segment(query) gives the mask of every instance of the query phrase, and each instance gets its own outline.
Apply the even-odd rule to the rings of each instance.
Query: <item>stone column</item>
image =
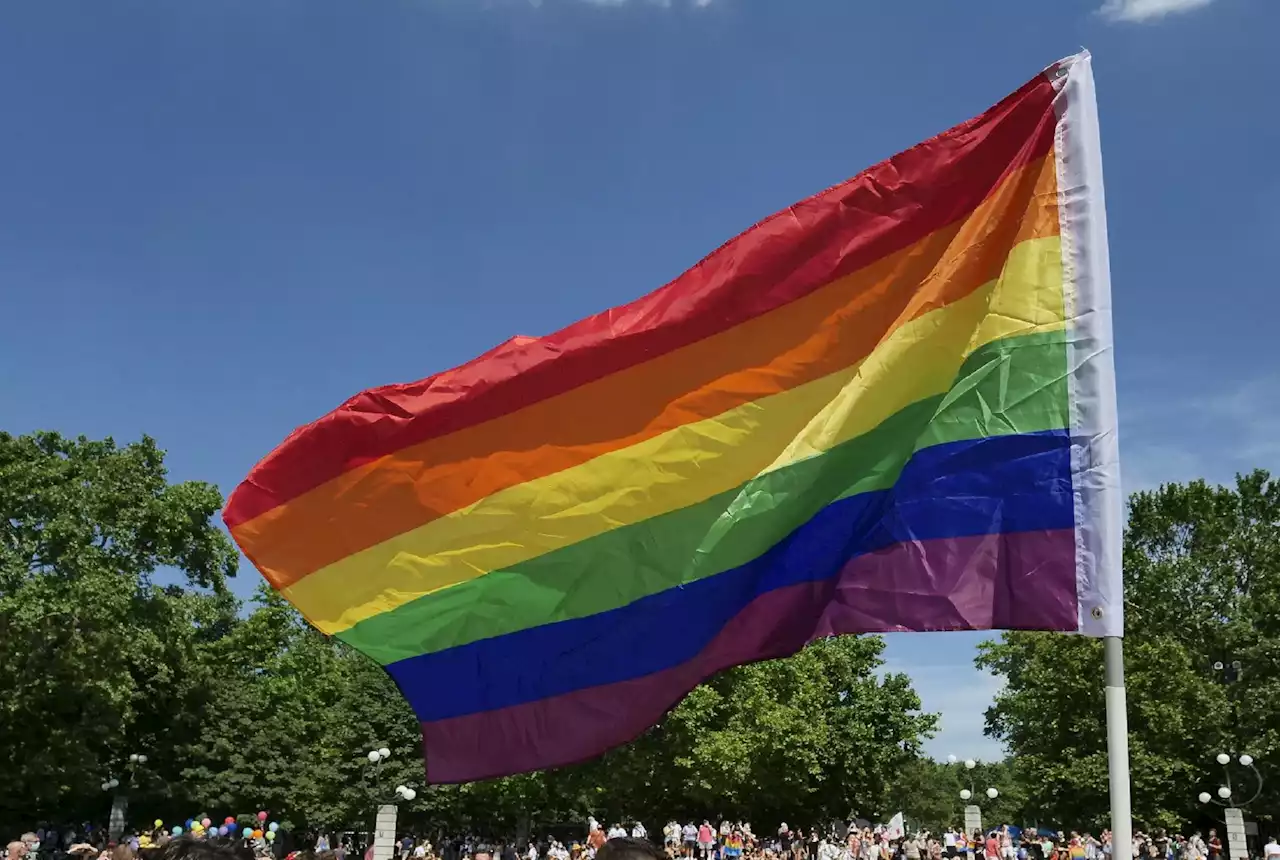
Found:
[[[966,805],[964,812],[965,826],[965,835],[970,838],[975,831],[982,832],[982,820],[980,807],[975,804]]]
[[[123,792],[118,792],[113,796],[112,805],[109,816],[108,826],[109,838],[113,841],[118,841],[122,836],[125,826],[125,821],[128,804],[128,796]]]
[[[373,860],[392,860],[395,853],[396,828],[398,807],[394,804],[385,804],[378,807],[376,816],[373,849]]]
[[[1247,839],[1242,809],[1230,807],[1225,810],[1227,848],[1228,856],[1233,860],[1248,860]]]

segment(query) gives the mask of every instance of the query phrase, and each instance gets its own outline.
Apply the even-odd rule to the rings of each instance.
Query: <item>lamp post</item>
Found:
[[[376,811],[373,848],[373,860],[391,860],[395,852],[395,837],[398,813],[397,801],[411,802],[416,796],[416,789],[402,784],[393,789],[397,800],[390,802],[380,802]],[[382,797],[381,783],[379,779],[383,762],[392,757],[389,748],[383,747],[368,751],[366,757],[374,769],[374,792],[376,796]]]
[[[1241,753],[1236,760],[1240,767],[1250,770],[1256,787],[1249,799],[1239,803],[1237,790],[1239,783],[1233,784],[1231,773],[1232,757],[1224,752],[1216,755],[1216,761],[1223,769],[1224,781],[1216,790],[1216,797],[1207,791],[1199,792],[1198,799],[1202,805],[1212,803],[1224,808],[1224,815],[1227,832],[1228,852],[1232,860],[1247,860],[1248,855],[1247,840],[1242,811],[1260,796],[1263,786],[1263,777],[1256,766],[1253,756]]]
[[[128,758],[126,769],[128,774],[127,785],[127,790],[120,790],[120,781],[114,777],[110,777],[102,783],[102,790],[113,792],[111,810],[109,814],[108,830],[109,838],[118,841],[123,833],[129,797],[128,791],[135,787],[138,767],[146,764],[148,759],[146,754],[138,753],[131,753]]]
[[[975,803],[969,803],[975,798],[976,792],[973,781],[972,771],[976,768],[977,762],[972,759],[967,759],[962,763],[968,773],[969,788],[962,788],[959,793],[960,799],[966,802],[964,814],[965,837],[971,836],[974,831],[982,832],[981,808]],[[998,790],[993,787],[989,787],[984,791],[988,799],[993,800],[999,796]],[[956,756],[952,755],[947,758],[951,764],[956,764],[958,760]]]

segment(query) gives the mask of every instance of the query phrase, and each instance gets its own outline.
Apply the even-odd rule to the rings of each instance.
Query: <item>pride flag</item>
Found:
[[[1022,628],[1118,635],[1122,626],[1119,574],[1120,506],[1107,253],[1097,124],[1089,57],[1085,53],[1054,65],[985,113],[758,223],[658,291],[544,337],[514,339],[457,368],[414,382],[365,391],[291,436],[252,470],[227,503],[224,519],[246,556],[313,624],[384,665],[422,722],[430,781],[464,781],[576,762],[638,736],[704,678],[736,664],[791,654],[818,636],[873,631]]]

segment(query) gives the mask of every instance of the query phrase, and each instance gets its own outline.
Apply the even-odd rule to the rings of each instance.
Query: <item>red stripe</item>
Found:
[[[1078,629],[1074,529],[951,538],[904,543],[851,560],[835,578],[784,587],[759,596],[734,617],[701,652],[681,665],[642,677],[485,712],[422,723],[428,780],[433,783],[463,782],[571,764],[591,758],[642,734],[700,682],[731,666],[793,654],[810,641],[833,634],[923,630],[1030,629],[1072,631]]]
[[[1012,171],[1050,152],[1054,136],[1053,85],[1042,74],[983,114],[875,166],[845,182],[774,215],[730,241],[668,285],[632,303],[585,319],[545,338],[515,338],[468,363],[417,382],[376,388],[356,395],[334,411],[297,431],[256,466],[231,496],[222,516],[233,528],[349,470],[411,445],[484,422],[718,333],[795,300],[967,215]]]

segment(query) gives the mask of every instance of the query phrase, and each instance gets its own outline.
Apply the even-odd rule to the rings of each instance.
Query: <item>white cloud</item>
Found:
[[[1121,466],[1123,485],[1128,492],[1153,488],[1165,482],[1184,482],[1200,477],[1212,483],[1234,484],[1234,474],[1260,467],[1280,473],[1280,373],[1240,378],[1210,391],[1208,385],[1191,385],[1205,393],[1188,393],[1187,380],[1174,376],[1164,380],[1145,380],[1142,386],[1130,386],[1142,395],[1121,401]]]
[[[1140,23],[1159,19],[1171,14],[1186,12],[1207,6],[1214,0],[1107,0],[1098,12],[1110,21]]]

